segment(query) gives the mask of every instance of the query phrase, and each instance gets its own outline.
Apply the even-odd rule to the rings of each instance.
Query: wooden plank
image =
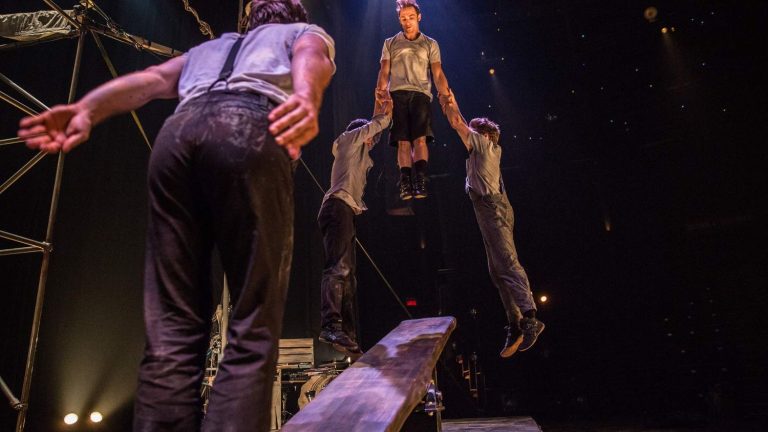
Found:
[[[424,396],[437,361],[456,323],[454,317],[439,317],[404,321],[333,381],[310,403],[283,426],[282,432],[326,432],[333,431],[356,432],[390,432],[399,431],[406,419]]]
[[[443,420],[442,427],[443,432],[542,432],[537,423],[530,417],[509,417],[507,418],[483,418],[465,419]]]

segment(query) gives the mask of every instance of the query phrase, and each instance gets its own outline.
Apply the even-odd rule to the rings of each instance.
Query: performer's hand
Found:
[[[391,101],[391,96],[387,89],[383,89],[377,88],[375,90],[375,99],[377,103],[381,103],[383,101]]]
[[[392,110],[393,104],[391,100],[384,100],[380,101],[376,101],[375,104],[373,116],[377,115],[382,114],[389,116],[392,114]]]
[[[276,138],[277,144],[286,148],[291,158],[298,159],[300,155],[300,148],[310,142],[319,133],[318,114],[318,106],[307,97],[299,94],[293,94],[283,103],[270,112],[268,118],[270,122],[269,130]]]
[[[382,106],[383,113],[386,115],[391,116],[393,111],[393,101],[390,99],[381,102]]]
[[[18,136],[26,141],[27,147],[49,153],[55,153],[61,151],[66,153],[89,138],[92,127],[92,122],[90,112],[78,104],[55,106],[50,110],[35,116],[22,118],[19,125]]]

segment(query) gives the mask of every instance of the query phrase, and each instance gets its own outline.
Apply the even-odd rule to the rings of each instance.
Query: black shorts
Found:
[[[389,137],[390,145],[397,146],[399,141],[409,141],[411,142],[420,137],[426,137],[428,143],[434,140],[431,124],[431,100],[426,94],[415,91],[400,90],[391,92],[391,96],[393,101],[393,119]]]

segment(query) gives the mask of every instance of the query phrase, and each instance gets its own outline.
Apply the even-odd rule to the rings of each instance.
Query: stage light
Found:
[[[103,420],[103,416],[100,412],[96,411],[95,411],[91,413],[89,417],[91,422],[95,423],[99,423]]]
[[[489,68],[489,74],[491,75],[495,75],[495,69],[491,68],[490,70]]]
[[[540,302],[542,303],[546,303],[548,301],[548,297],[546,295],[542,295],[540,298]]]
[[[64,416],[64,423],[68,425],[71,425],[76,424],[79,418],[78,415],[73,413],[70,413]]]
[[[655,7],[650,6],[652,7],[647,7],[644,11],[644,17],[647,21],[651,22],[655,21],[658,15],[658,9]]]
[[[406,306],[411,307],[417,307],[418,305],[417,300],[414,298],[407,298],[406,301]]]
[[[663,34],[667,34],[669,30],[667,27],[662,27],[661,32]]]

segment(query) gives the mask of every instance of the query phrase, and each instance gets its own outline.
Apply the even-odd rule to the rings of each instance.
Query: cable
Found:
[[[401,300],[391,285],[364,246],[356,236],[355,237],[356,243],[367,258],[384,283],[387,288],[396,300],[408,318],[413,320],[413,316]],[[326,192],[310,169],[301,157],[299,160],[307,172],[320,190],[322,194],[325,194]]]

